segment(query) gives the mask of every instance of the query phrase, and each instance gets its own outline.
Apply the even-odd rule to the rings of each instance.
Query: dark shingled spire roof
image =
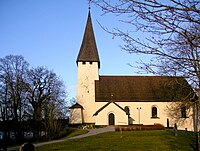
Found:
[[[90,12],[89,10],[88,17],[87,21],[84,35],[81,47],[76,61],[77,63],[80,62],[86,61],[87,62],[98,62],[99,66],[100,69],[100,62],[97,48],[95,38],[93,29],[92,24]]]

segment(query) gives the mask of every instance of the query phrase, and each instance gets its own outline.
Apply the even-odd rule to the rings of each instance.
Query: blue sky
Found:
[[[10,54],[17,55],[22,55],[29,62],[31,67],[44,66],[53,71],[63,80],[69,93],[68,99],[75,97],[76,93],[77,71],[76,60],[82,40],[88,13],[88,4],[87,0],[0,0],[0,59]],[[127,65],[129,63],[133,64],[140,59],[144,59],[143,56],[133,54],[131,55],[126,52],[120,50],[119,45],[123,43],[118,38],[114,38],[102,29],[98,23],[99,22],[104,26],[109,28],[121,26],[116,20],[118,19],[111,15],[102,15],[101,9],[91,4],[91,15],[98,49],[101,63],[100,75],[136,75],[137,70]]]

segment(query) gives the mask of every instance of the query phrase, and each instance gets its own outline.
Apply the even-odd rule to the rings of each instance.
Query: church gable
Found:
[[[95,112],[93,116],[97,116],[99,112],[100,112],[106,108],[106,107],[112,103],[118,107],[120,109],[126,113],[127,116],[129,113],[119,105],[115,102],[109,102],[107,103]]]
[[[105,102],[109,101],[120,102],[138,102],[142,101],[147,102],[160,102],[181,101],[186,100],[191,98],[192,97],[194,92],[190,86],[184,78],[180,77],[155,76],[101,76],[98,78],[100,79],[95,81],[95,96],[96,102]]]
[[[115,102],[109,102],[107,103],[96,111],[96,113],[92,116],[95,116],[95,124],[98,125],[128,125],[128,115],[124,108],[123,108],[118,104]]]

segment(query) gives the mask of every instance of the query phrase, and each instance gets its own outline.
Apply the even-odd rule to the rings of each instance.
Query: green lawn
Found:
[[[66,137],[67,138],[68,138],[80,135],[88,133],[88,130],[78,129],[71,129],[69,133]]]
[[[59,143],[43,146],[36,148],[36,151],[91,151],[144,151],[194,151],[195,141],[194,133],[185,131],[178,131],[178,135],[177,137],[173,136],[172,130],[169,134],[164,130],[153,130],[151,131],[141,131],[117,132],[111,132],[85,138],[72,140],[60,143]]]

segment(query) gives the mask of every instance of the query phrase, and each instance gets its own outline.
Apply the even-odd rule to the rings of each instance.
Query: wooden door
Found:
[[[109,116],[108,120],[109,118],[109,125],[115,125],[115,115],[112,113],[110,113]]]

